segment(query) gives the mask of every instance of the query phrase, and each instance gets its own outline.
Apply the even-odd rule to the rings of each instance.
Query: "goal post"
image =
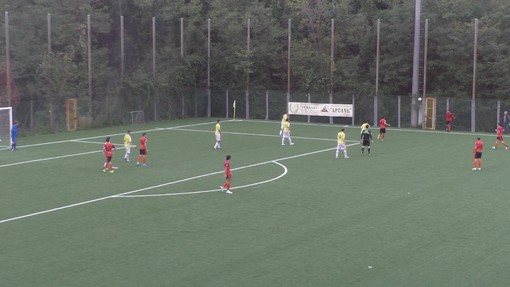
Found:
[[[11,130],[13,123],[12,107],[0,107],[0,145],[2,148],[5,147],[11,147],[12,142],[11,137]]]
[[[127,122],[133,124],[141,124],[145,123],[144,112],[143,110],[138,110],[140,111],[131,111],[127,112]]]

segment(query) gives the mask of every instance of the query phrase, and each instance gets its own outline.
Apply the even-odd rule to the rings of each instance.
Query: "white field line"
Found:
[[[221,189],[210,189],[212,190],[207,190],[187,192],[174,193],[156,194],[133,195],[122,195],[116,196],[114,197],[125,198],[149,197],[175,196],[182,195],[188,195],[205,193],[216,192],[221,191]],[[231,190],[239,189],[254,186],[263,184],[277,180],[284,176],[288,173],[288,171],[287,167],[282,164],[275,161],[271,162],[280,165],[283,169],[283,173],[274,178],[262,181],[244,185],[238,186],[231,188]],[[266,162],[264,163],[268,163],[270,162]]]
[[[2,168],[25,164],[47,161],[78,156],[88,155],[94,153],[99,153],[103,150],[95,150],[97,151],[92,151],[72,154],[52,157],[45,158],[5,164],[0,165],[0,168]],[[151,131],[174,130],[196,132],[214,133],[214,131],[199,130],[189,129],[178,127],[174,127],[170,128],[156,128]],[[277,135],[257,134],[248,133],[228,132],[222,132],[225,134],[242,135],[247,136],[270,137],[276,137],[280,138],[281,136]],[[87,141],[83,139],[76,139],[74,140],[70,140],[55,142],[53,144],[74,142],[83,143],[100,144],[104,144],[101,142]],[[336,139],[315,138],[305,137],[292,137],[297,139],[312,140],[328,141],[332,141],[336,142]],[[124,149],[123,144],[115,144],[118,149]],[[356,144],[358,141],[345,140],[348,142],[352,142]],[[45,145],[52,143],[43,143]],[[137,147],[135,145],[131,147]],[[181,126],[184,127],[189,127],[187,126]]]
[[[394,126],[386,128],[387,132],[389,131],[394,132],[405,132],[422,133],[445,134],[465,135],[474,137],[479,136],[490,136],[495,134],[489,133],[482,133],[460,132],[455,131],[451,132],[446,132],[442,130],[425,130],[409,128],[399,128]],[[308,123],[305,122],[292,122],[292,126],[312,126],[331,127],[337,129],[341,127],[345,128],[354,129],[360,129],[360,126],[333,124]],[[247,120],[243,119],[241,120],[235,120],[238,121],[251,122],[272,124],[279,125],[282,121],[274,120]],[[371,126],[372,131],[379,130],[379,127],[375,126]]]
[[[58,159],[73,157],[87,155],[95,153],[99,153],[103,151],[97,149],[96,151],[92,151],[58,156],[31,160],[0,165],[0,168],[10,167],[13,166],[32,163],[40,162]],[[107,136],[94,136],[96,137],[91,137],[75,139],[59,141],[42,143],[30,145],[22,146],[19,148],[37,147],[39,146],[56,144],[78,142],[83,143],[104,144],[100,142],[87,141],[87,139],[104,138]],[[166,128],[164,129],[176,129],[188,127],[193,126],[198,126],[207,124],[208,125],[216,123],[211,122],[209,123],[204,123],[189,125],[178,126],[174,127]],[[157,128],[147,131],[161,131],[161,128]],[[109,135],[111,136],[117,136],[124,135],[124,133],[119,134]],[[125,148],[120,143],[118,149]],[[138,132],[131,132],[134,133],[142,133],[142,131]]]
[[[72,157],[85,155],[102,152],[101,150],[95,150],[97,151],[92,151],[79,153],[52,157],[45,158],[32,160],[18,162],[7,164],[0,165],[0,168],[10,167],[13,166],[25,164],[34,163],[59,159]]]
[[[40,143],[28,145],[22,145],[17,148],[21,149],[40,146],[56,144],[74,142],[78,142],[82,141],[84,142],[87,140],[101,138],[105,138],[108,136],[112,137],[115,136],[121,136],[125,134],[125,132],[121,133],[96,136],[86,137],[82,138],[65,140],[49,142]],[[166,130],[177,129],[196,126],[207,125],[211,125],[217,123],[215,122],[206,122],[208,123],[203,123],[186,125],[164,128],[165,129],[160,128],[156,128],[140,131],[132,131],[131,134],[136,134],[146,132],[148,132]]]
[[[119,197],[132,194],[143,191],[155,189],[167,186],[178,183],[192,180],[216,174],[220,174],[225,171],[219,171],[217,172],[209,173],[175,181],[156,185],[121,193],[81,202],[41,211],[20,216],[0,220],[0,224],[45,214],[70,208],[84,205],[101,201],[112,198]],[[236,168],[231,170],[238,170],[268,163],[287,160],[315,154],[324,152],[336,149],[336,147],[301,154],[263,162]],[[356,143],[351,145],[358,144]]]
[[[63,143],[67,143],[75,141],[83,141],[88,139],[103,138],[107,136],[120,136],[125,134],[123,133],[119,133],[115,134],[105,135],[66,140],[58,141],[41,143],[28,145],[22,145],[17,148],[22,149],[47,145]],[[217,122],[207,122],[203,123],[186,125],[171,127],[163,128],[155,127],[157,128],[141,131],[132,131],[132,134],[146,132],[168,130],[177,129],[186,130],[183,128],[189,127],[207,125],[215,124]],[[313,126],[330,127],[338,129],[339,126],[352,129],[360,128],[358,126],[342,125],[321,124],[311,123],[293,122],[293,125],[304,126]],[[424,133],[447,134],[446,132],[413,129],[397,128],[391,127],[386,129],[389,131]],[[251,120],[229,119],[231,120],[224,120],[223,122],[235,121],[263,123],[268,124],[277,124],[281,121]],[[493,134],[488,133],[453,132],[452,132],[448,133],[449,134],[475,136],[489,136]],[[3,147],[1,146],[0,150],[7,150],[11,148],[7,146]],[[272,136],[270,135],[258,135],[261,136]],[[17,164],[12,164],[8,166],[16,165]],[[377,129],[377,127],[373,127],[373,129]],[[201,132],[207,132],[206,130]],[[81,153],[76,155],[82,155]],[[227,134],[227,132],[223,132]],[[0,168],[4,166],[0,166]]]
[[[276,135],[262,134],[247,133],[233,132],[222,132],[222,134],[243,135],[248,136],[269,137],[274,137],[281,138],[281,135],[275,134]],[[292,138],[299,139],[311,140],[326,141],[337,141],[337,139],[331,138],[332,139],[321,138],[301,137],[297,136],[293,136],[291,135]],[[200,130],[190,129],[180,128],[179,131],[201,132],[210,133],[215,132],[213,131]]]
[[[100,153],[103,151],[101,150],[96,150],[94,151],[93,151],[78,153],[66,155],[51,157],[39,159],[25,161],[6,164],[0,165],[0,168],[8,167],[13,166],[25,164],[40,162],[53,160],[65,158],[87,155],[95,153]],[[123,145],[122,147],[115,149],[124,149]]]
[[[69,142],[83,143],[98,144],[104,144],[104,142],[91,141],[79,140],[72,140]]]

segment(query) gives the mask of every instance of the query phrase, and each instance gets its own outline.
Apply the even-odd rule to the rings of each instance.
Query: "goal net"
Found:
[[[139,111],[131,111],[127,113],[127,121],[132,124],[138,124],[145,123],[144,112],[143,110]]]
[[[10,133],[12,126],[13,122],[12,113],[12,107],[0,107],[0,147],[10,147],[11,145],[11,140]]]

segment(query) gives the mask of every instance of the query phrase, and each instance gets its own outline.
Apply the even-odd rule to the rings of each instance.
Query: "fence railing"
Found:
[[[133,119],[128,116],[131,111],[143,111],[145,121],[200,117],[208,117],[208,94],[206,89],[193,89],[178,94],[162,95],[156,99],[152,98],[141,99],[135,103],[124,102],[123,99],[110,97],[102,100],[97,100],[93,103],[98,113],[92,118],[88,113],[88,103],[86,98],[78,99],[77,108],[77,119],[78,129],[82,129],[106,125],[127,124],[132,123]],[[354,110],[354,118],[333,118],[325,117],[292,115],[292,121],[319,123],[330,123],[344,125],[359,125],[366,121],[377,127],[376,119],[384,115],[389,123],[394,127],[411,128],[411,96],[377,96],[377,106],[374,106],[374,96],[357,96],[345,94],[342,95],[333,95],[333,103],[342,104],[353,104]],[[247,95],[246,91],[234,90],[212,90],[211,95],[211,118],[230,118],[234,117],[232,103],[236,101],[236,118],[245,119],[280,120],[282,115],[287,109],[287,93],[283,91],[252,91]],[[432,129],[439,130],[445,129],[445,122],[444,115],[448,109],[454,113],[455,118],[453,124],[454,131],[471,131],[471,118],[475,116],[475,132],[493,132],[498,122],[503,122],[502,114],[506,110],[510,110],[510,101],[480,99],[476,101],[476,113],[471,115],[471,99],[445,98],[436,97],[435,111],[436,117]],[[20,122],[25,133],[43,133],[67,130],[66,100],[54,100],[52,110],[47,109],[47,104],[44,99],[34,100],[26,100],[22,99],[14,111],[15,118]],[[329,103],[329,95],[323,94],[291,93],[291,101],[302,102]],[[424,116],[421,112],[419,122],[421,123]],[[51,113],[54,117],[53,124],[51,120]]]

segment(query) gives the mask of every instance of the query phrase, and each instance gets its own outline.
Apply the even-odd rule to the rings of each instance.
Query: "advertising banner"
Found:
[[[352,104],[334,104],[316,103],[294,102],[288,102],[288,113],[298,115],[320,116],[337,117],[353,117],[353,108]]]

